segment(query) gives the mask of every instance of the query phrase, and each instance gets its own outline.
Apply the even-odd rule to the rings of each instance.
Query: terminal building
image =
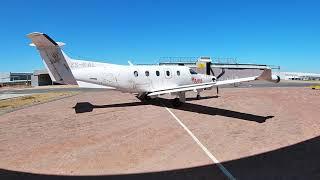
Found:
[[[3,86],[20,85],[31,85],[31,77],[33,73],[27,72],[3,72],[5,73],[0,73],[0,84],[1,88]]]

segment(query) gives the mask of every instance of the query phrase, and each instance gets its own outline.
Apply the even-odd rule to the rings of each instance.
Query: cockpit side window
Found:
[[[197,74],[197,72],[193,71],[195,70],[189,69],[190,73],[193,74]]]

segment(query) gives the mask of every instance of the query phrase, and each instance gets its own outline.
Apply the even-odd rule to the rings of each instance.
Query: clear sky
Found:
[[[65,42],[64,50],[70,57],[79,58],[86,58],[113,63],[126,64],[129,59],[134,63],[156,63],[161,56],[196,56],[233,57],[238,59],[240,63],[254,63],[280,65],[283,71],[320,72],[320,5],[319,1],[302,0],[298,1],[292,0],[285,1],[261,0],[250,1],[246,0],[192,1],[184,0],[179,1],[175,0],[99,0],[47,0],[2,0],[0,4],[0,72],[30,71],[43,68],[39,55],[33,47],[29,47],[30,40],[26,38],[26,34],[34,31],[46,33],[55,40]]]

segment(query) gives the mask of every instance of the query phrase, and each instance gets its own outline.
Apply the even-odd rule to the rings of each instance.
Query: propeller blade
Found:
[[[210,66],[210,70],[213,76],[215,76],[215,74],[212,68]]]
[[[225,69],[222,69],[222,72],[217,76],[217,80],[218,79],[224,75],[225,73]]]

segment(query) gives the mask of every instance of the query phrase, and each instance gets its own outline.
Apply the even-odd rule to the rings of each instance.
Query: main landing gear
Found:
[[[175,98],[171,100],[171,103],[173,107],[178,107],[182,105],[184,103],[180,101],[179,98]]]
[[[185,92],[179,92],[175,95],[178,97],[171,100],[170,101],[173,107],[178,107],[182,105],[186,101]],[[139,93],[139,94],[135,96],[142,102],[148,103],[152,99],[151,97],[146,94],[148,93]]]
[[[177,98],[173,99],[171,103],[172,103],[173,107],[178,107],[182,105],[184,102],[185,104],[186,99],[185,94],[185,92],[178,92],[177,94]]]
[[[152,98],[145,93],[139,93],[136,97],[142,102],[149,102],[151,99]]]

